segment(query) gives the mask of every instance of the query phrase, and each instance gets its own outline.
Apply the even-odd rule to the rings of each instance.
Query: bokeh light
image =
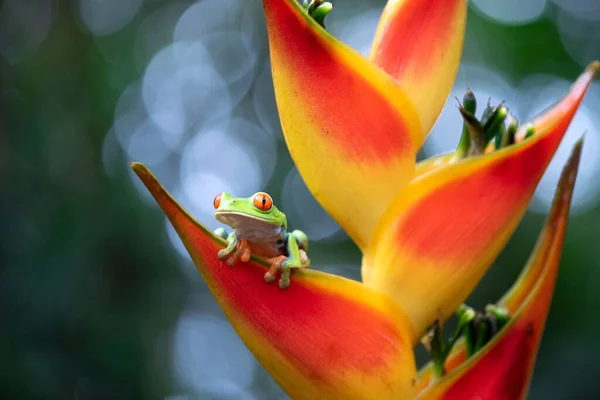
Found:
[[[554,0],[558,7],[555,17],[557,27],[559,31],[562,44],[569,55],[582,66],[586,65],[591,59],[597,58],[600,53],[600,32],[598,29],[600,22],[600,3],[594,0],[582,0],[578,1],[560,0]]]
[[[277,111],[277,107],[275,97],[270,63],[267,61],[260,71],[256,80],[252,94],[252,102],[255,114],[262,127],[274,136],[283,140],[283,136]]]
[[[79,0],[79,4],[80,14],[83,22],[89,31],[94,34],[100,36],[111,34],[126,26],[136,15],[142,4],[143,0],[105,0],[101,1],[93,0]]]
[[[474,9],[494,21],[508,25],[513,25],[524,24],[534,22],[538,19],[543,16],[549,0],[529,0],[525,1],[515,0],[505,0],[500,2],[487,0],[473,0]]]
[[[206,399],[283,399],[287,398],[245,347],[219,309],[175,231],[127,164],[131,159],[145,163],[175,197],[195,218],[213,230],[220,225],[214,218],[213,197],[224,190],[239,198],[267,189],[288,219],[289,227],[307,232],[313,268],[360,280],[360,255],[355,245],[312,196],[292,162],[283,137],[274,94],[265,21],[261,1],[227,0],[76,0],[66,6],[58,0],[6,0],[0,3],[0,58],[3,63],[0,90],[8,136],[0,129],[0,245],[3,304],[11,336],[0,338],[15,349],[5,381],[14,388],[15,398],[44,397]],[[522,124],[563,96],[583,66],[600,57],[600,3],[596,0],[549,0],[507,1],[474,0],[469,3],[469,19],[464,52],[456,83],[419,156],[428,157],[455,150],[463,125],[454,97],[462,98],[467,87],[476,92],[480,115],[489,97],[494,105],[503,100]],[[600,268],[596,246],[600,216],[600,84],[593,84],[537,190],[524,222],[495,267],[502,279],[482,283],[487,302],[503,293],[522,265],[551,202],[558,176],[574,142],[585,133],[583,155],[575,192],[561,276],[529,398],[597,398],[600,392],[593,378],[600,367],[594,352],[599,323],[593,313],[600,305]],[[385,1],[373,0],[334,1],[334,11],[326,18],[327,31],[364,55],[368,55]],[[564,370],[585,372],[585,377],[564,379]],[[579,309],[586,318],[573,317]]]
[[[196,393],[211,397],[238,399],[253,399],[251,395],[244,390],[253,384],[253,374],[256,363],[254,357],[239,338],[229,323],[225,319],[209,316],[192,310],[182,315],[175,330],[173,340],[173,369],[177,380],[183,388]]]
[[[600,151],[600,115],[594,111],[600,109],[600,91],[598,85],[594,83],[587,94],[585,103],[580,107],[571,124],[557,152],[545,173],[538,187],[530,208],[534,211],[546,214],[549,210],[560,173],[571,152],[572,147],[579,138],[584,137],[584,144],[579,172],[571,206],[571,214],[583,213],[594,207],[600,199],[600,159],[598,155]],[[568,91],[572,83],[566,80],[551,76],[543,75],[532,75],[522,82],[520,89],[528,108],[525,114],[527,120],[531,119],[553,104]]]
[[[53,7],[55,2],[52,0],[4,0],[0,6],[0,55],[11,64],[16,65],[25,58],[33,55],[49,33],[53,20],[54,12]]]
[[[283,200],[282,209],[286,210],[286,214],[290,225],[305,232],[311,241],[317,241],[331,237],[340,231],[340,227],[327,213],[314,198],[309,191],[300,175],[294,166],[288,173],[283,183],[281,197]]]
[[[134,59],[136,67],[140,72],[144,71],[147,65],[155,54],[161,49],[167,46],[173,42],[174,29],[181,19],[184,12],[189,9],[188,5],[184,3],[171,3],[158,8],[147,15],[139,25],[135,33],[134,52]],[[185,42],[186,40],[180,40]]]

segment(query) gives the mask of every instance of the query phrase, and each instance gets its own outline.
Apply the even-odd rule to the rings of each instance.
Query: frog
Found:
[[[268,283],[273,283],[276,279],[278,272],[282,271],[278,284],[280,289],[287,289],[290,285],[291,269],[306,268],[310,267],[310,260],[307,255],[308,249],[308,239],[306,234],[300,230],[288,231],[286,215],[275,206],[270,195],[264,192],[258,192],[247,198],[236,198],[226,192],[222,192],[215,197],[213,201],[215,219],[234,230],[229,233],[222,227],[215,229],[214,233],[227,241],[227,246],[218,252],[217,257],[225,262],[228,266],[232,266],[239,261],[248,262],[253,254],[268,259],[270,267],[264,275],[264,280]]]

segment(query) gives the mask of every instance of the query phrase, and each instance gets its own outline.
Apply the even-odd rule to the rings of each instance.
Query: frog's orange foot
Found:
[[[267,283],[273,283],[276,279],[278,272],[282,269],[283,263],[287,260],[286,256],[281,255],[276,257],[269,259],[271,266],[269,270],[265,273],[264,278]]]
[[[301,264],[303,268],[309,268],[311,263],[305,251],[301,249],[299,251],[300,254]]]
[[[269,259],[271,266],[267,272],[265,273],[264,278],[267,283],[272,283],[276,280],[278,272],[281,271],[282,275],[279,281],[279,286],[281,289],[285,289],[289,287],[290,283],[290,276],[291,268],[287,263],[289,259],[285,256],[281,255],[276,257]],[[310,267],[310,261],[307,256],[305,250],[300,250],[300,260],[302,268],[306,268]]]
[[[240,240],[237,244],[234,250],[231,255],[226,254],[226,252],[220,253],[224,250],[219,251],[218,257],[221,259],[225,259],[227,265],[232,266],[238,261],[246,262],[250,260],[251,254],[251,250],[250,246],[248,242],[244,240]]]

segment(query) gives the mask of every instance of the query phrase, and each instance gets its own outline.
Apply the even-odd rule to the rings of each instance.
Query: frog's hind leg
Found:
[[[299,250],[301,262],[303,268],[310,268],[311,263],[309,257],[308,259],[307,253],[303,250],[301,249]]]
[[[306,268],[310,267],[311,263],[309,258],[307,254],[308,250],[308,238],[305,233],[299,230],[295,230],[290,233],[292,234],[296,240],[299,251],[302,268]]]
[[[282,255],[270,259],[271,265],[270,269],[265,273],[264,278],[267,283],[271,283],[275,281],[278,272],[281,271],[281,277],[279,281],[279,286],[282,290],[288,288],[290,284],[291,269],[298,268],[306,268],[310,266],[310,261],[307,256],[306,251],[308,241],[305,234],[300,231],[294,231],[288,235],[286,244],[288,256]],[[302,240],[302,246],[301,248],[298,239]]]
[[[279,286],[281,289],[285,289],[289,287],[290,283],[290,279],[291,269],[300,268],[304,267],[302,260],[301,252],[305,252],[300,249],[297,241],[295,233],[292,233],[287,236],[287,244],[288,256],[286,260],[281,264],[281,277],[279,281]],[[306,237],[302,232],[302,236]]]
[[[307,235],[302,231],[300,230],[295,230],[291,232],[291,236],[292,234],[296,240],[298,247],[300,250],[304,250],[304,252],[308,252],[308,243],[309,243]]]

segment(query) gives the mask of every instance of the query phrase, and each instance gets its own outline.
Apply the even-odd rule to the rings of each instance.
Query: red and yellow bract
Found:
[[[451,153],[416,164],[416,155],[444,104],[459,65],[466,22],[466,0],[399,0],[387,2],[370,55],[367,59],[332,36],[308,16],[295,0],[263,0],[268,32],[275,93],[285,139],[296,166],[314,196],[363,251],[362,283],[314,270],[293,271],[291,286],[284,291],[263,281],[267,261],[257,258],[229,267],[216,258],[224,243],[184,210],[141,163],[131,164],[173,225],[217,301],[246,345],[286,392],[295,399],[488,399],[523,398],[526,394],[554,288],[571,197],[582,145],[577,144],[560,180],[555,201],[537,245],[520,279],[501,302],[513,315],[509,323],[483,348],[467,360],[464,343],[459,341],[446,361],[447,376],[435,380],[429,363],[417,374],[412,348],[436,318],[447,319],[474,289],[516,228],[600,65],[592,62],[562,100],[533,121],[536,135],[524,140],[524,131],[517,132],[517,144],[487,154],[462,159]]]

